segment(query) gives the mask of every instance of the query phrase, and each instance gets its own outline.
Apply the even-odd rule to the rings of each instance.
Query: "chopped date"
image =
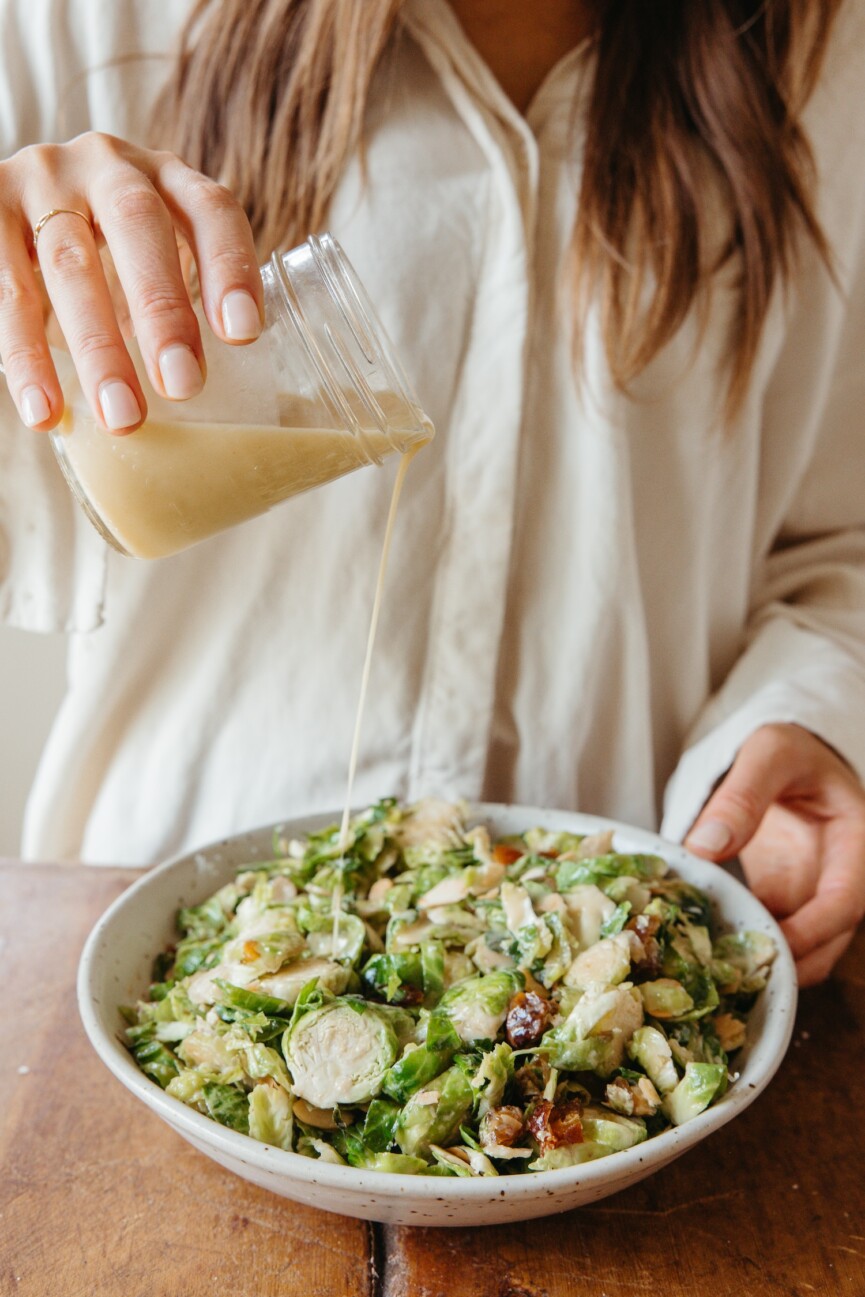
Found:
[[[524,1135],[525,1129],[524,1117],[519,1107],[512,1105],[504,1105],[490,1109],[481,1120],[479,1131],[482,1147],[498,1146],[513,1147],[517,1145]]]
[[[500,842],[495,845],[492,852],[493,860],[499,864],[509,865],[514,863],[518,860],[525,854],[525,850],[520,850],[506,843]]]
[[[661,948],[656,936],[661,924],[660,919],[655,915],[639,914],[626,924],[626,929],[635,932],[643,951],[642,957],[632,958],[632,972],[637,979],[655,977],[661,968],[662,958]]]
[[[532,990],[519,991],[511,1000],[506,1020],[506,1039],[513,1049],[531,1048],[539,1042],[551,1020],[552,1012],[549,1002]]]
[[[627,923],[626,927],[631,930],[635,931],[640,938],[651,937],[655,936],[661,925],[661,919],[656,915],[638,914]]]
[[[584,1138],[581,1116],[583,1106],[579,1098],[574,1098],[557,1104],[542,1098],[536,1102],[527,1123],[530,1132],[538,1144],[542,1154],[561,1146],[582,1143]]]

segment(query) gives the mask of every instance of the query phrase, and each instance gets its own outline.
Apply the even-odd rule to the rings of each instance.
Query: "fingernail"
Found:
[[[197,358],[191,348],[182,344],[177,344],[164,349],[159,357],[159,370],[165,392],[170,399],[185,400],[199,393],[203,385],[203,378]]]
[[[29,427],[33,427],[45,421],[50,415],[50,404],[45,393],[40,387],[30,386],[23,391],[21,398],[21,410],[25,424]]]
[[[121,380],[109,380],[99,387],[99,401],[103,417],[107,428],[113,431],[117,431],[132,427],[141,420],[141,411],[136,397],[129,385]]]
[[[686,845],[700,849],[715,854],[723,852],[732,843],[733,833],[726,823],[711,818],[697,827],[686,839]]]
[[[222,304],[222,321],[226,337],[232,340],[252,340],[258,337],[261,331],[261,322],[258,307],[252,295],[245,290],[233,290],[226,295]]]

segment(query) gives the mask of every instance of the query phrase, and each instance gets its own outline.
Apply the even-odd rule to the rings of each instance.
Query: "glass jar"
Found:
[[[432,438],[432,426],[417,401],[368,298],[337,241],[325,233],[284,254],[275,253],[262,269],[266,325],[258,341],[245,346],[228,346],[215,338],[197,306],[209,376],[200,395],[182,403],[163,400],[150,385],[134,341],[129,347],[149,408],[143,427],[128,435],[110,435],[97,423],[84,398],[68,356],[54,353],[67,406],[62,420],[52,435],[53,447],[72,492],[102,536],[124,555],[154,559],[174,553],[227,527],[263,513],[277,503],[394,453],[403,453]]]

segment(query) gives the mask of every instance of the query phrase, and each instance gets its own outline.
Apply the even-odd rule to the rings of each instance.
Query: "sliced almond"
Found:
[[[604,830],[597,833],[589,835],[580,842],[577,852],[577,859],[588,859],[609,854],[613,849],[613,830]]]
[[[327,1130],[335,1130],[340,1128],[340,1124],[335,1118],[332,1110],[315,1107],[302,1098],[296,1098],[293,1105],[293,1112],[301,1122],[314,1127]]]
[[[417,900],[417,906],[418,910],[427,910],[441,906],[459,903],[469,895],[469,884],[464,875],[453,875],[443,879]]]
[[[414,1096],[414,1102],[422,1106],[430,1106],[438,1103],[440,1099],[440,1092],[428,1090],[418,1092]]]
[[[368,898],[373,901],[380,901],[385,895],[393,886],[393,880],[388,877],[380,877],[376,881],[370,888]]]

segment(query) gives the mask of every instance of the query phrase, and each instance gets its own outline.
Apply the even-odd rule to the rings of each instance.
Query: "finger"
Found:
[[[810,953],[797,963],[797,976],[800,988],[804,988],[818,984],[828,977],[834,966],[846,950],[855,934],[851,929]]]
[[[125,166],[109,168],[91,192],[93,210],[112,257],[115,271],[127,303],[132,324],[146,370],[155,391],[171,400],[185,400],[200,393],[204,380],[204,359],[199,327],[183,280],[173,223],[163,201],[147,177],[136,169]]]
[[[127,300],[112,258],[107,246],[103,245],[100,249],[100,255],[105,276],[114,311],[123,338],[126,345],[134,336],[134,328]]]
[[[782,927],[795,957],[799,959],[859,924],[865,912],[865,823],[861,817],[839,819],[826,827],[823,867],[815,896],[794,915],[783,921]]]
[[[40,234],[36,250],[43,280],[81,382],[82,390],[98,421],[110,431],[130,431],[141,423],[146,413],[146,403],[132,362],[124,344],[112,304],[92,228],[79,215],[62,212],[47,222]],[[85,204],[78,198],[63,205],[84,210]]]
[[[7,385],[23,422],[30,427],[44,431],[55,426],[62,414],[64,406],[62,393],[51,357],[45,332],[41,296],[21,226],[6,212],[0,215],[0,356],[4,367]]]
[[[761,862],[746,861],[743,854],[741,861],[748,888],[775,918],[790,916],[810,900],[816,889],[811,870],[801,871],[789,865],[765,865]]]
[[[755,835],[740,853],[740,859],[749,888],[773,915],[786,917],[805,905],[816,892],[822,864],[823,846],[823,826],[804,817],[783,804],[776,802],[768,809]]]
[[[247,216],[238,202],[227,189],[197,172],[172,154],[160,154],[153,180],[173,219],[188,241],[198,268],[202,302],[207,319],[216,336],[227,342],[240,343],[252,341],[259,336],[263,322],[263,290],[254,240]]]
[[[755,732],[743,745],[730,769],[704,807],[685,839],[685,846],[701,855],[716,860],[728,859],[740,852],[754,834],[768,809],[783,793],[791,778],[790,763],[784,759],[784,739],[774,728],[764,727]]]

